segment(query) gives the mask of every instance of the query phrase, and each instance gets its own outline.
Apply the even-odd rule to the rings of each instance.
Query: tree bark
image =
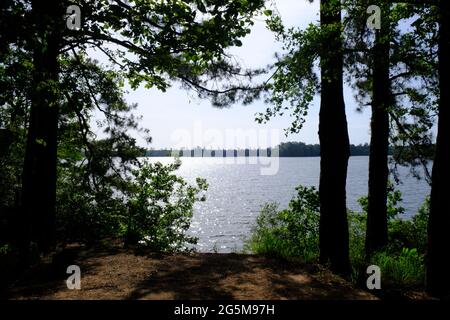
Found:
[[[322,263],[329,264],[332,271],[344,275],[350,274],[349,247],[349,241],[346,200],[346,187],[347,169],[350,152],[348,131],[343,93],[343,52],[341,36],[341,6],[339,1],[327,0],[321,0],[320,19],[321,27],[325,34],[323,40],[321,56],[321,99],[319,121],[319,136],[321,148],[320,179],[319,193],[320,197],[320,259]]]
[[[391,104],[391,96],[389,70],[389,23],[383,23],[380,30],[376,30],[376,36],[373,54],[373,79],[371,133],[369,164],[368,203],[366,239],[366,252],[369,256],[374,252],[386,246],[388,242],[387,209],[387,191],[389,174],[388,163],[389,141],[389,114],[388,109]],[[388,14],[388,6],[384,5],[382,11],[383,21],[389,21],[385,18]]]
[[[442,297],[450,295],[450,277],[448,271],[448,255],[450,244],[450,190],[449,186],[450,178],[450,90],[450,1],[446,0],[440,0],[439,5],[440,16],[439,19],[439,64],[440,92],[438,129],[435,158],[433,163],[428,231],[427,276],[427,290],[434,296]]]
[[[55,221],[57,155],[57,136],[59,107],[58,102],[58,82],[59,66],[58,59],[61,31],[64,12],[58,4],[49,5],[47,1],[35,0],[32,4],[32,14],[34,21],[35,33],[29,43],[33,45],[33,84],[32,101],[30,111],[30,116],[22,180],[22,216],[23,220],[22,251],[25,260],[32,242],[36,244],[40,252],[47,253],[54,247]]]

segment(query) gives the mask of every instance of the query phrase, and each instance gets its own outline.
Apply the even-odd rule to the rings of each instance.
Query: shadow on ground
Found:
[[[370,294],[353,288],[348,283],[317,266],[303,265],[260,256],[229,254],[198,254],[190,256],[177,255],[164,258],[158,272],[139,284],[127,298],[132,299],[369,299],[373,298]]]
[[[87,249],[80,248],[75,259],[71,263],[79,265],[82,273],[81,290],[68,290],[65,281],[66,275],[48,273],[53,267],[43,264],[35,269],[8,290],[7,297],[14,299],[200,299],[299,299],[305,300],[318,299],[375,299],[369,293],[353,288],[350,284],[319,266],[313,265],[306,265],[260,256],[251,255],[202,253],[190,254],[160,255],[142,252],[138,253],[130,249]]]

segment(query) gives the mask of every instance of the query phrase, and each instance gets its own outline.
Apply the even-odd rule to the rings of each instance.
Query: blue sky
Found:
[[[149,129],[153,140],[152,145],[145,145],[144,139],[138,134],[134,134],[140,145],[149,148],[167,148],[193,147],[198,146],[224,148],[265,147],[275,145],[282,141],[301,141],[307,143],[318,143],[318,125],[319,99],[316,98],[310,109],[305,125],[299,134],[292,134],[286,137],[283,130],[289,126],[290,120],[288,116],[274,118],[268,124],[259,124],[254,121],[255,114],[268,108],[262,101],[257,101],[250,105],[244,106],[238,104],[226,109],[219,109],[212,107],[208,101],[198,99],[194,93],[179,88],[180,84],[174,83],[173,87],[164,93],[151,89],[139,88],[126,94],[127,102],[139,104],[135,114],[143,116],[141,125]],[[251,67],[264,66],[274,61],[274,53],[280,49],[273,36],[266,28],[262,17],[258,17],[250,35],[243,39],[243,47],[229,49],[244,66]],[[285,24],[289,26],[304,27],[319,19],[319,0],[311,4],[305,0],[276,0],[276,6]],[[369,129],[370,109],[365,109],[363,113],[355,111],[357,106],[350,89],[346,88],[345,93],[350,139],[351,143],[356,144],[368,142],[370,133]],[[240,135],[243,130],[250,136],[255,135],[267,138],[247,139],[234,139],[229,137]],[[101,136],[99,129],[96,133]]]

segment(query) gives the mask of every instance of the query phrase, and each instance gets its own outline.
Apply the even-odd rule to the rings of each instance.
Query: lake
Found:
[[[245,240],[248,236],[261,207],[268,202],[278,202],[281,208],[286,208],[290,200],[295,194],[295,188],[299,184],[318,187],[320,167],[320,158],[316,157],[288,158],[273,158],[272,170],[267,170],[267,163],[271,158],[199,158],[181,157],[182,165],[177,173],[188,181],[193,183],[196,177],[206,178],[209,188],[206,194],[206,201],[196,204],[191,227],[189,233],[200,238],[196,247],[199,252],[230,252],[242,250]],[[408,168],[399,167],[401,184],[395,186],[403,193],[403,201],[402,205],[406,210],[404,217],[408,218],[415,214],[429,192],[430,188],[424,179],[418,180],[411,175]],[[351,157],[349,161],[347,185],[347,204],[350,209],[361,210],[356,199],[367,194],[368,172],[368,157]],[[152,162],[172,163],[174,158],[148,158]]]

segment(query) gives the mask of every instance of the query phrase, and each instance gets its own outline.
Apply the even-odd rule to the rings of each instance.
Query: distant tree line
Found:
[[[212,157],[243,156],[247,157],[252,156],[271,156],[274,149],[279,149],[279,157],[320,157],[320,144],[308,144],[301,142],[285,142],[273,149],[269,148],[265,149],[253,149],[215,150],[198,148],[185,150],[161,149],[155,149],[147,150],[145,155],[148,157],[166,157],[178,155],[178,156],[193,157]],[[350,145],[351,156],[368,156],[370,152],[370,145],[366,143],[367,144]],[[393,154],[392,148],[389,155]]]

